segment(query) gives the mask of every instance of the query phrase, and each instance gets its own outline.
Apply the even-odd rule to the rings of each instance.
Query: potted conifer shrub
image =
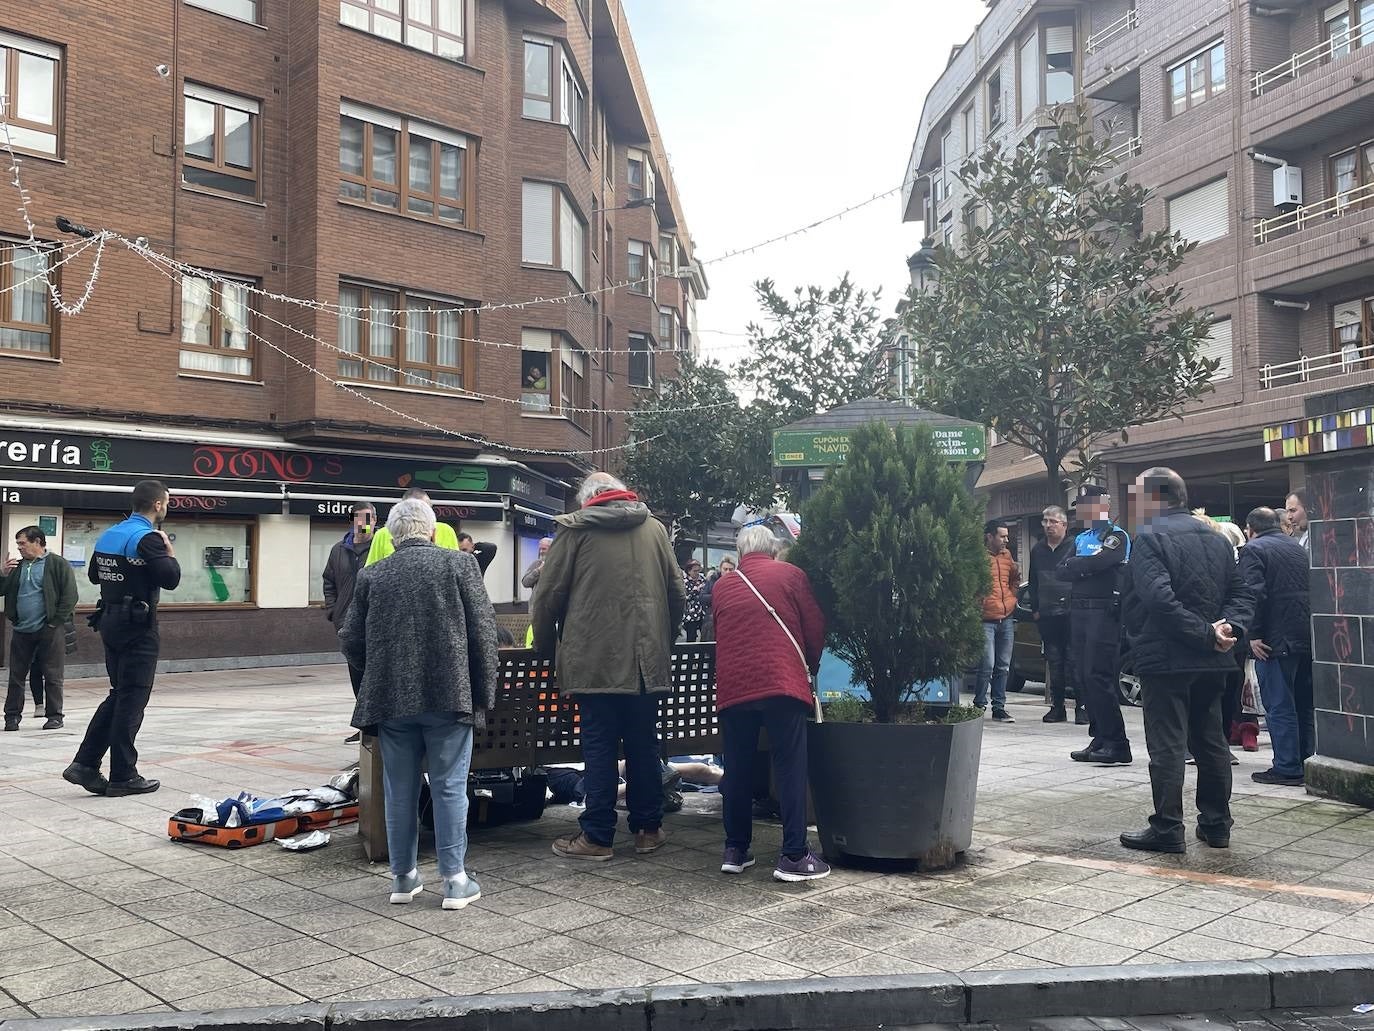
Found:
[[[959,677],[981,654],[983,636],[977,599],[989,590],[990,578],[982,534],[983,505],[971,497],[961,474],[936,450],[929,427],[870,423],[853,433],[845,464],[833,470],[802,512],[804,532],[788,559],[806,570],[828,621],[828,647],[852,667],[855,683],[867,688],[869,702],[832,703],[825,721],[810,726],[809,763],[819,837],[827,859],[843,862],[846,857],[917,860],[924,869],[950,866],[971,842],[983,724],[978,710],[961,706],[927,706],[921,697],[923,684]]]

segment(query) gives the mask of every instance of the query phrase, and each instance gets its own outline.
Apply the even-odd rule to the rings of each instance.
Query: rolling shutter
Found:
[[[524,182],[522,189],[522,262],[543,265],[555,265],[553,249],[554,239],[554,206],[553,187],[545,183]]]
[[[1230,378],[1233,372],[1233,344],[1232,321],[1229,317],[1217,321],[1212,324],[1209,338],[1201,344],[1199,351],[1202,357],[1217,360],[1221,363],[1212,377],[1213,382]]]
[[[1229,196],[1228,181],[1223,178],[1168,200],[1168,227],[1178,232],[1187,240],[1199,242],[1214,240],[1226,236],[1229,231]]]

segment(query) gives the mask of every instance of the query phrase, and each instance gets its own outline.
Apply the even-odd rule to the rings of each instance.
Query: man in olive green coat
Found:
[[[626,761],[626,801],[637,854],[652,853],[664,844],[661,771],[657,740],[658,703],[671,688],[671,651],[685,607],[685,590],[666,530],[626,486],[607,473],[593,473],[585,479],[578,493],[581,510],[555,519],[560,527],[545,558],[532,613],[535,651],[556,656],[559,691],[578,700],[586,802],[579,834],[553,842],[554,853],[567,859],[610,860],[617,823],[618,754],[622,744]]]

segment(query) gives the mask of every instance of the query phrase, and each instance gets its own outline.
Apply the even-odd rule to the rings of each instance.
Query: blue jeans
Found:
[[[1304,774],[1303,763],[1315,751],[1315,739],[1311,673],[1311,659],[1309,655],[1291,655],[1256,662],[1257,676],[1273,751],[1273,769],[1282,776],[1299,777]]]
[[[978,671],[975,691],[974,706],[980,708],[986,707],[990,683],[991,687],[993,709],[1004,709],[1006,701],[1006,686],[1014,639],[1015,619],[1009,616],[999,621],[983,621],[985,644],[983,658]]]
[[[427,713],[420,716],[383,721],[377,728],[382,755],[387,839],[390,868],[393,875],[402,876],[417,867],[421,762],[427,757],[435,827],[436,850],[441,878],[452,878],[464,872],[467,841],[467,783],[472,750],[473,727],[458,721],[455,713]]]
[[[630,833],[658,830],[661,825],[663,813],[663,785],[657,733],[659,695],[641,694],[580,694],[575,697],[580,711],[580,735],[584,766],[585,809],[580,818],[581,829],[588,840],[600,846],[612,847],[617,825],[616,803],[619,785],[618,760],[622,745],[626,762],[626,800]]]

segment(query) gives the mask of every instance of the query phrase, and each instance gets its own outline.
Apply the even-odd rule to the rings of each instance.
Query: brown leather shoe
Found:
[[[598,861],[610,860],[614,855],[612,847],[597,845],[586,838],[585,834],[580,833],[574,836],[556,839],[552,846],[553,853],[563,858]]]
[[[637,854],[650,854],[656,851],[664,845],[668,839],[668,834],[660,828],[653,831],[640,831],[635,834],[635,850]]]

